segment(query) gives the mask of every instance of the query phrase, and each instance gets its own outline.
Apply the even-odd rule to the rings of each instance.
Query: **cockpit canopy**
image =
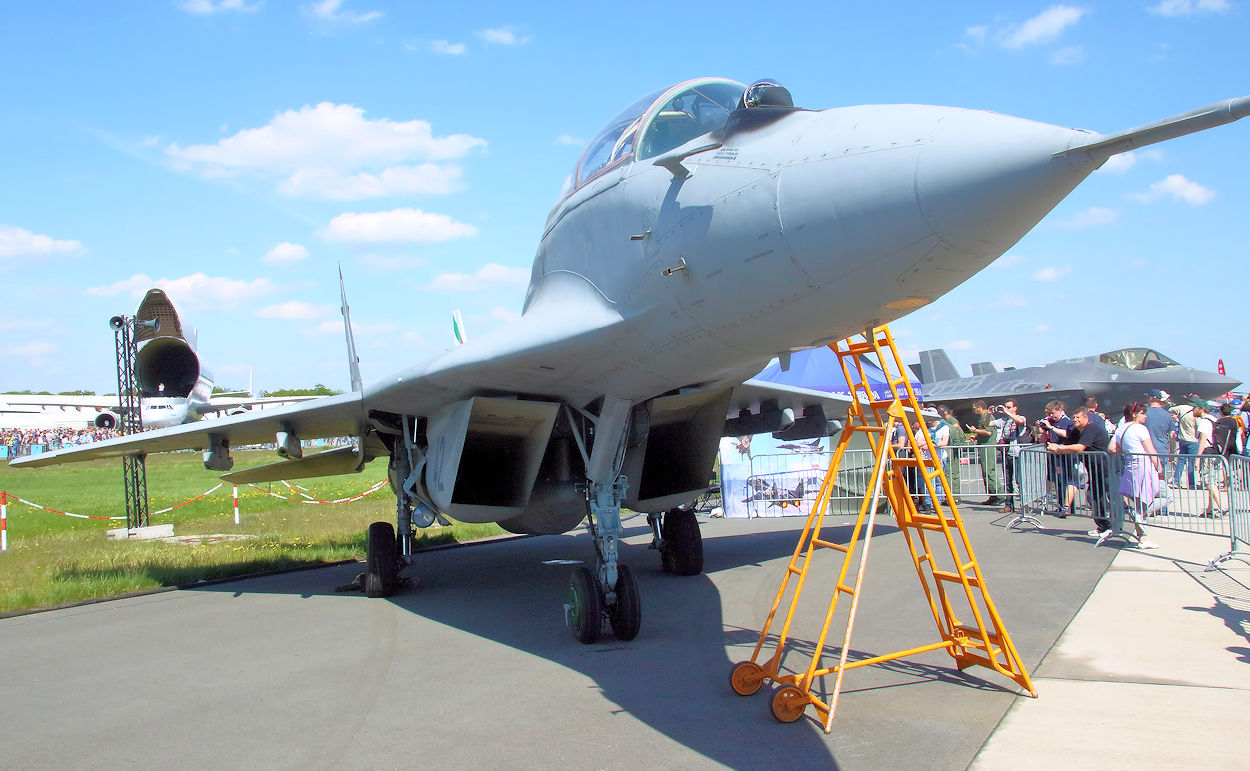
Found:
[[[685,82],[645,96],[618,113],[590,142],[581,157],[570,192],[607,170],[630,160],[651,158],[662,154],[685,143],[694,138],[723,127],[730,112],[738,106],[746,88],[742,83],[718,78],[703,78]]]
[[[1179,365],[1179,363],[1152,349],[1144,348],[1124,348],[1101,354],[1099,358],[1101,363],[1136,371],[1142,371],[1162,368]]]

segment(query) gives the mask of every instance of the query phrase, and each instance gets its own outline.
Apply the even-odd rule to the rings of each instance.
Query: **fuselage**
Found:
[[[824,344],[898,317],[932,302],[976,273],[1012,246],[1098,164],[1079,153],[1055,155],[1092,138],[1085,132],[974,110],[910,105],[853,107],[814,111],[775,108],[764,118],[734,130],[700,133],[675,146],[648,144],[648,133],[677,109],[684,93],[727,82],[707,79],[674,86],[640,109],[627,144],[633,151],[586,176],[580,168],[572,189],[554,206],[537,252],[523,315],[518,323],[455,349],[409,375],[426,376],[504,357],[516,380],[514,352],[531,363],[522,376],[528,390],[581,405],[607,393],[633,402],[689,386],[742,382],[778,353]],[[715,147],[681,159],[687,177],[655,161],[710,145]],[[403,377],[378,389],[402,391]],[[544,347],[543,339],[560,340],[560,349]],[[736,111],[725,109],[717,128]]]

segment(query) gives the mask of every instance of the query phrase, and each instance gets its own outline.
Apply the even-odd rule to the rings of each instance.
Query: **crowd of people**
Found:
[[[117,436],[115,429],[88,427],[80,428],[55,427],[57,428],[0,428],[0,447],[6,448],[9,457],[28,454],[31,448],[36,446],[46,451],[108,439]]]
[[[1058,517],[1074,515],[1078,487],[1086,490],[1085,498],[1096,527],[1088,532],[1099,544],[1114,534],[1108,508],[1113,494],[1121,495],[1139,548],[1157,548],[1157,544],[1147,538],[1142,523],[1149,514],[1167,514],[1168,487],[1207,490],[1205,509],[1200,516],[1216,517],[1228,512],[1226,465],[1203,457],[1213,455],[1250,455],[1250,401],[1218,404],[1191,395],[1174,404],[1166,392],[1150,389],[1141,401],[1124,405],[1119,416],[1100,413],[1097,397],[1088,397],[1070,413],[1062,400],[1047,403],[1044,415],[1032,421],[1021,413],[1017,401],[1010,398],[996,406],[979,399],[972,404],[972,419],[962,423],[946,405],[928,405],[920,412],[930,431],[954,497],[959,498],[960,477],[957,457],[953,461],[950,447],[973,444],[987,498],[977,503],[1008,513],[1015,511],[1019,487],[1021,449],[1030,444],[1046,446],[1046,480],[1055,498]],[[913,474],[911,489],[921,509],[932,509],[924,484]],[[896,451],[907,452],[907,431],[901,426],[892,439]],[[1176,459],[1170,480],[1164,479],[1166,455]],[[918,454],[928,456],[928,447],[921,447]],[[1118,473],[1118,488],[1110,490]]]

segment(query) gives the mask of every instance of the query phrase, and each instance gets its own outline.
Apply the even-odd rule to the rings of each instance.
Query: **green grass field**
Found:
[[[47,606],[162,587],[191,585],[200,581],[298,566],[364,558],[364,530],[371,521],[394,521],[394,498],[387,485],[361,500],[336,504],[311,504],[282,500],[266,492],[297,498],[283,483],[239,487],[240,524],[235,526],[231,486],[224,485],[210,495],[163,514],[151,514],[150,525],[173,524],[176,536],[239,534],[248,538],[191,544],[159,541],[108,541],[104,532],[126,526],[121,460],[110,460],[36,469],[15,469],[0,464],[0,491],[8,492],[8,550],[0,554],[0,613]],[[156,512],[199,496],[219,483],[216,473],[204,470],[199,452],[151,455],[146,462],[150,512]],[[300,481],[317,500],[335,500],[358,495],[386,476],[384,459],[371,463],[361,474]],[[419,546],[473,540],[504,532],[495,525],[457,525],[418,531]],[[273,453],[266,451],[236,451],[236,469],[274,460]],[[34,508],[13,500],[13,496],[55,510],[96,517],[122,517],[114,521],[75,518]]]

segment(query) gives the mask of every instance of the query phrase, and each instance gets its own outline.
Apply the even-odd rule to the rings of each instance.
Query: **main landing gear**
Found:
[[[597,558],[595,571],[582,566],[572,572],[566,594],[566,622],[579,642],[590,645],[599,639],[606,618],[618,640],[633,640],[639,632],[641,624],[641,602],[636,580],[628,566],[620,563],[618,547],[621,533],[620,508],[628,484],[625,477],[619,476],[611,483],[591,482],[588,489],[590,509],[586,524],[595,544]]]
[[[680,508],[669,510],[664,515],[648,514],[648,522],[654,535],[650,548],[660,552],[662,568],[667,573],[683,576],[691,576],[701,574],[704,566],[702,537],[694,511]]]

